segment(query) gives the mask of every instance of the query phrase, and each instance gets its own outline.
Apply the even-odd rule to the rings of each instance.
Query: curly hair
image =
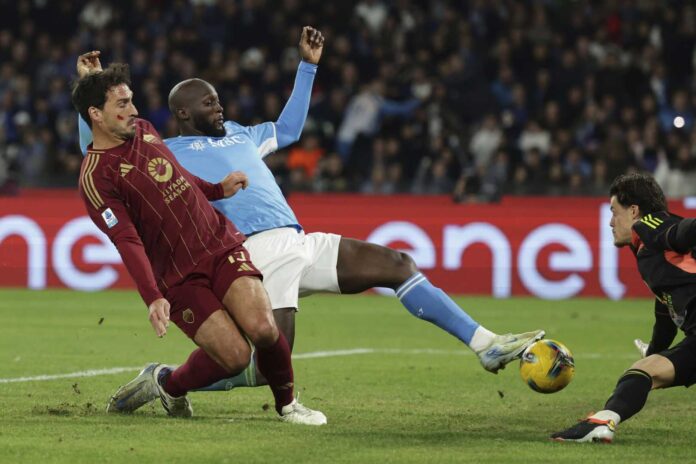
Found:
[[[89,108],[92,107],[103,109],[107,98],[107,92],[113,87],[123,84],[131,85],[129,66],[127,64],[113,63],[103,71],[90,74],[76,81],[73,87],[72,94],[72,103],[89,127],[92,128],[92,123],[89,113]]]

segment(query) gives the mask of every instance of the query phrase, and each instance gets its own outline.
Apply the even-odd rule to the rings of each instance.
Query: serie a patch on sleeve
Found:
[[[110,208],[107,208],[106,210],[102,212],[102,216],[106,224],[109,229],[113,227],[118,224],[118,220]]]

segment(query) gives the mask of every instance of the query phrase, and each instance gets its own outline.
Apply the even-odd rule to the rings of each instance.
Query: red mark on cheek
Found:
[[[125,118],[119,115],[117,115],[117,119],[122,120],[126,119]]]

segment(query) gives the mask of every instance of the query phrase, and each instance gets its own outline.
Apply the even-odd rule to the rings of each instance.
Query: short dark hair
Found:
[[[664,192],[652,176],[645,173],[631,173],[618,176],[613,182],[610,187],[610,196],[616,196],[618,203],[625,207],[633,205],[638,205],[641,215],[667,210],[667,204]]]
[[[128,64],[116,63],[112,63],[103,71],[90,74],[76,81],[73,87],[72,94],[72,102],[74,106],[91,129],[92,122],[88,111],[90,107],[94,107],[103,109],[107,96],[107,92],[113,87],[123,84],[130,86],[131,82],[129,68]]]

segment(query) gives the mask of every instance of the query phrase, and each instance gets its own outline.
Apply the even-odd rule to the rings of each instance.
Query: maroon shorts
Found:
[[[243,246],[240,245],[232,249],[223,251],[200,262],[194,271],[182,283],[167,290],[165,297],[171,305],[170,318],[189,338],[193,339],[200,326],[212,313],[223,308],[222,300],[233,281],[242,276],[254,276],[262,278],[260,271],[251,262],[249,254]]]

